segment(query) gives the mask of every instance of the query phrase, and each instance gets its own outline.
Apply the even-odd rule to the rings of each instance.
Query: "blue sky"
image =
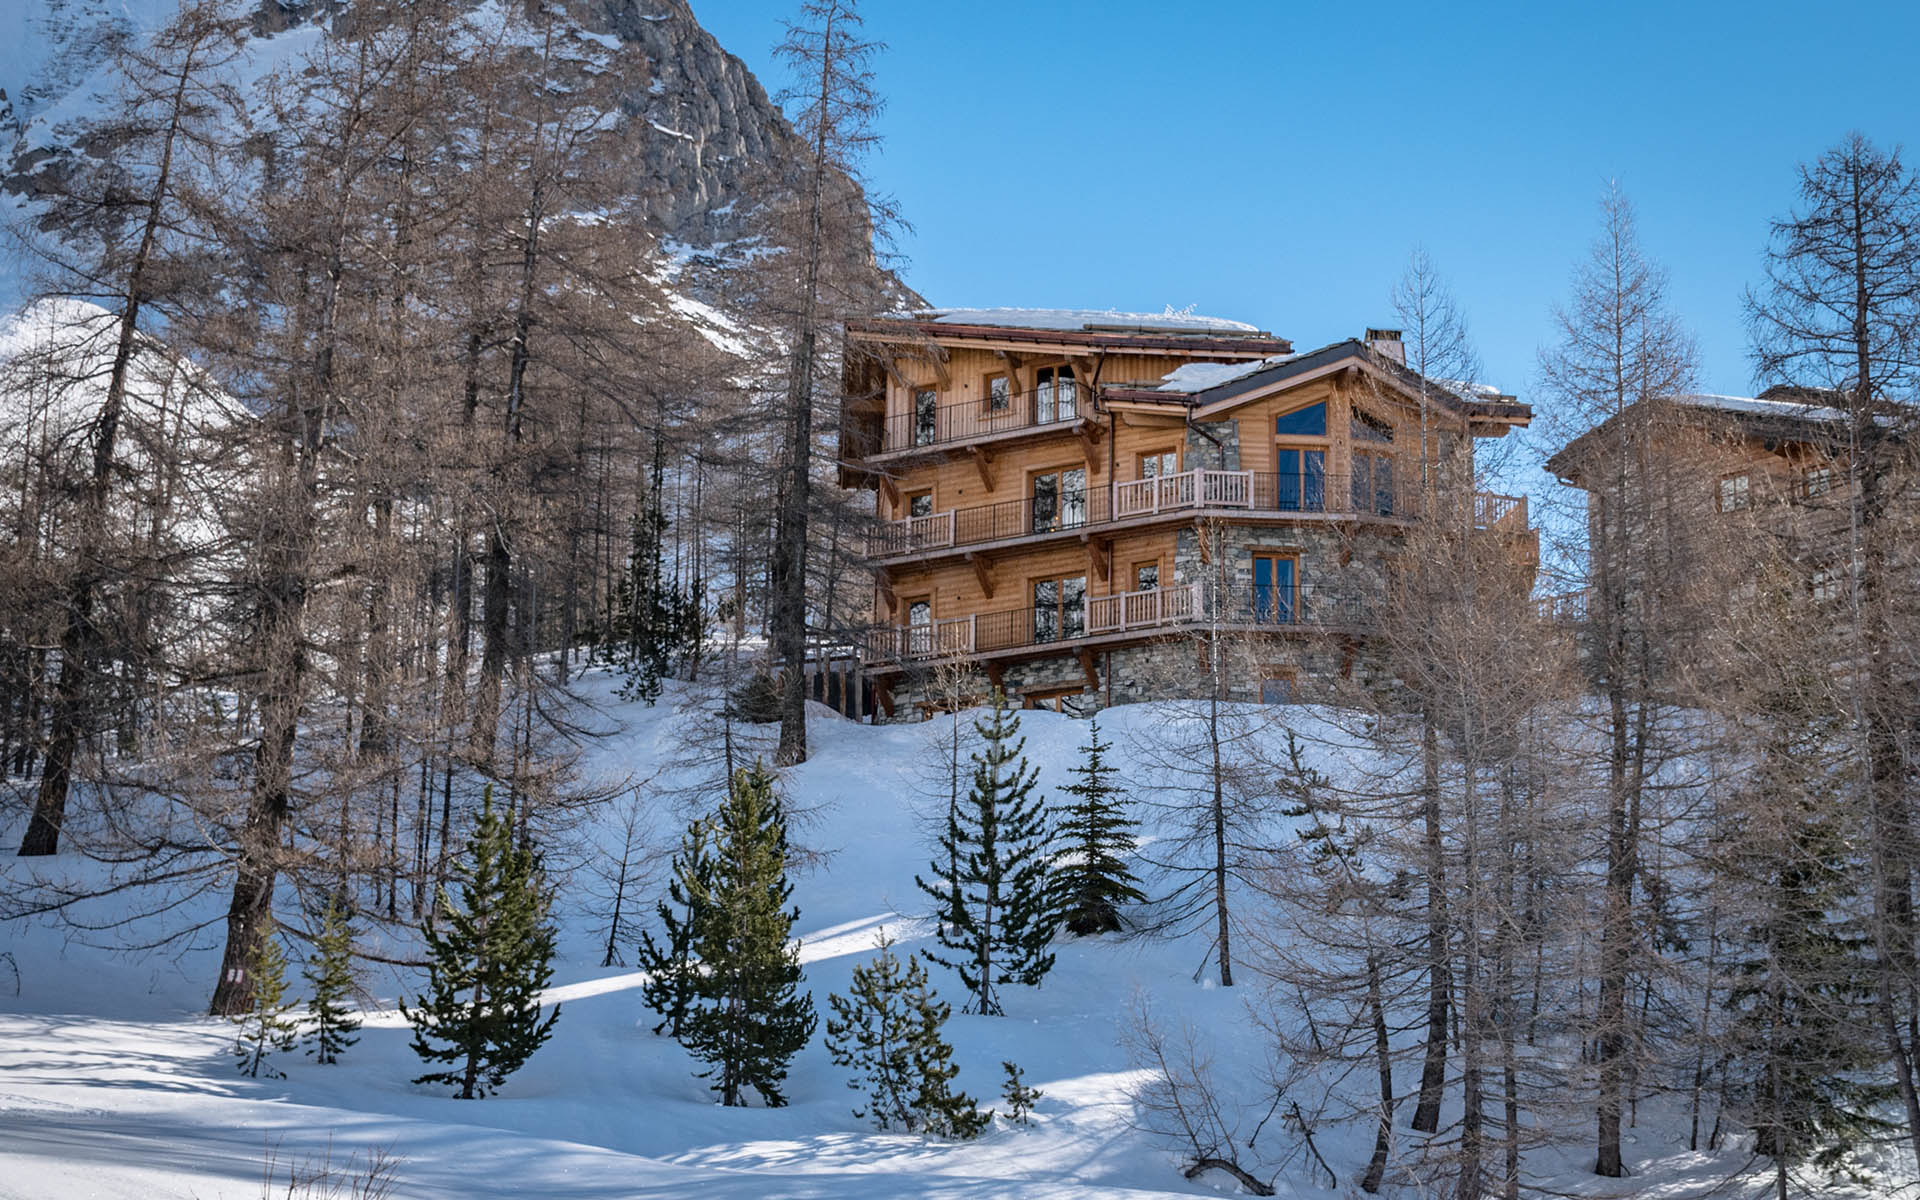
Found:
[[[1638,206],[1646,248],[1670,270],[1672,306],[1699,338],[1701,389],[1739,393],[1752,388],[1740,296],[1758,277],[1768,223],[1794,202],[1795,168],[1853,128],[1920,154],[1919,3],[1346,4],[866,0],[868,32],[890,46],[877,65],[886,145],[868,165],[874,188],[892,194],[915,229],[900,239],[906,280],[936,304],[1103,307],[1155,311],[1169,305],[1250,321],[1309,348],[1393,320],[1386,294],[1416,243],[1433,255],[1468,312],[1489,380],[1526,397],[1571,269],[1595,231],[1597,199],[1615,177]],[[776,91],[782,79],[770,53],[794,0],[692,0],[700,21]]]

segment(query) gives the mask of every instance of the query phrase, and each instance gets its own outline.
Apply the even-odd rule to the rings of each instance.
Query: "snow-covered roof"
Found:
[[[1745,415],[1815,421],[1844,421],[1847,414],[1836,408],[1779,400],[1711,394],[1680,394],[1669,397],[1670,402],[1680,405]]]
[[[1199,315],[1170,307],[1162,313],[1140,313],[1093,309],[1059,309],[999,307],[940,309],[911,314],[911,318],[939,323],[1077,332],[1111,330],[1143,330],[1201,333],[1263,334],[1256,326],[1233,320]]]
[[[1300,356],[1294,354],[1282,354],[1250,362],[1228,363],[1195,362],[1183,364],[1163,377],[1157,391],[1182,394],[1192,394],[1204,391],[1256,373],[1270,367],[1291,361]]]

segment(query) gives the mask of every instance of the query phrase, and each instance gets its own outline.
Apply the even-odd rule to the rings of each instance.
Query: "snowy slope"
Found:
[[[68,1195],[209,1200],[255,1196],[267,1146],[284,1162],[330,1154],[336,1163],[380,1145],[399,1157],[400,1197],[829,1197],[850,1200],[897,1196],[1132,1197],[1229,1191],[1219,1177],[1184,1181],[1171,1151],[1134,1126],[1130,1090],[1140,1080],[1117,1036],[1136,995],[1215,1042],[1228,1080],[1251,1084],[1259,1042],[1243,1007],[1251,989],[1223,990],[1195,977],[1207,954],[1204,939],[1066,941],[1044,988],[1008,990],[1006,1018],[958,1016],[958,984],[936,968],[933,980],[957,1009],[948,1029],[962,1069],[957,1084],[992,1104],[1003,1058],[1017,1060],[1044,1094],[1032,1129],[997,1128],[977,1144],[953,1145],[873,1132],[848,1112],[854,1099],[817,1039],[795,1062],[788,1109],[720,1109],[675,1043],[650,1035],[635,971],[601,968],[587,919],[569,916],[552,998],[564,1005],[555,1036],[495,1099],[460,1103],[406,1082],[418,1069],[394,1003],[399,976],[368,978],[382,1002],[341,1066],[324,1068],[284,1055],[285,1081],[241,1079],[232,1068],[225,1024],[199,1016],[219,951],[211,932],[178,957],[109,955],[49,927],[0,926],[0,942],[20,968],[17,997],[0,958],[0,1199]],[[912,877],[926,859],[917,797],[940,723],[873,728],[815,713],[813,758],[786,778],[794,811],[812,811],[798,839],[826,856],[795,890],[808,983],[823,1011],[828,990],[842,990],[883,924],[910,950],[924,939]],[[1740,1169],[1744,1155],[1685,1155],[1682,1125],[1645,1120],[1628,1150],[1642,1171],[1634,1180],[1595,1181],[1571,1158],[1546,1184],[1589,1195],[1685,1195]],[[672,690],[657,708],[612,704],[604,679],[589,682],[624,731],[596,750],[591,767],[605,779],[662,780],[663,761],[686,730]],[[1049,781],[1062,782],[1087,729],[1081,722],[1046,712],[1023,714],[1029,754]],[[1112,709],[1101,719],[1125,773],[1142,777],[1124,749],[1140,729],[1169,719],[1159,705]],[[1320,1149],[1347,1171],[1365,1161],[1362,1131],[1328,1130]],[[1282,1195],[1340,1196],[1303,1165],[1282,1171]],[[198,915],[221,911],[215,896]]]

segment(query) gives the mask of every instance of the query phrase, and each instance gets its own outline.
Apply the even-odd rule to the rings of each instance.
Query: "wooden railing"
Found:
[[[1056,385],[1007,395],[998,407],[990,399],[970,399],[892,415],[884,420],[880,448],[883,453],[946,445],[1001,433],[1075,423],[1094,414],[1093,398],[1088,390],[1067,382]]]
[[[1195,507],[1248,508],[1253,502],[1253,473],[1245,471],[1206,470],[1202,469],[1113,484],[1113,514],[1116,519],[1168,510]]]
[[[1089,599],[1086,624],[1089,635],[1155,627],[1187,621],[1201,611],[1202,599],[1201,584],[1197,583],[1123,593]]]
[[[1528,528],[1527,497],[1480,492],[1475,494],[1474,524],[1477,529],[1523,532]]]

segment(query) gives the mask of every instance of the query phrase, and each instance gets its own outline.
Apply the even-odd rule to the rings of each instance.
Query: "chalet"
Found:
[[[987,308],[848,322],[841,482],[875,492],[876,629],[866,656],[883,714],[915,715],[936,703],[927,681],[935,663],[962,661],[1027,704],[1079,711],[1178,693],[1193,661],[1180,639],[1201,625],[1253,634],[1263,646],[1260,665],[1232,688],[1236,698],[1279,701],[1356,670],[1396,547],[1420,514],[1421,453],[1437,473],[1471,471],[1474,439],[1500,436],[1531,418],[1527,406],[1488,390],[1422,380],[1406,367],[1399,333],[1381,330],[1306,352],[1249,325],[1194,316]],[[1481,495],[1477,523],[1529,538],[1524,498]]]
[[[1563,483],[1587,492],[1589,526],[1618,522],[1613,538],[1594,537],[1593,545],[1617,547],[1622,561],[1611,564],[1625,580],[1636,581],[1648,549],[1645,523],[1656,505],[1665,506],[1667,538],[1698,539],[1698,545],[1683,551],[1704,561],[1739,535],[1760,532],[1804,571],[1807,591],[1817,601],[1837,598],[1846,571],[1848,494],[1844,465],[1848,415],[1818,394],[1782,388],[1754,397],[1689,394],[1644,401],[1580,434],[1548,460],[1548,469]],[[1610,475],[1629,443],[1633,456],[1630,511],[1614,516],[1606,511]],[[1743,586],[1738,565],[1730,563],[1720,586],[1735,592]]]

